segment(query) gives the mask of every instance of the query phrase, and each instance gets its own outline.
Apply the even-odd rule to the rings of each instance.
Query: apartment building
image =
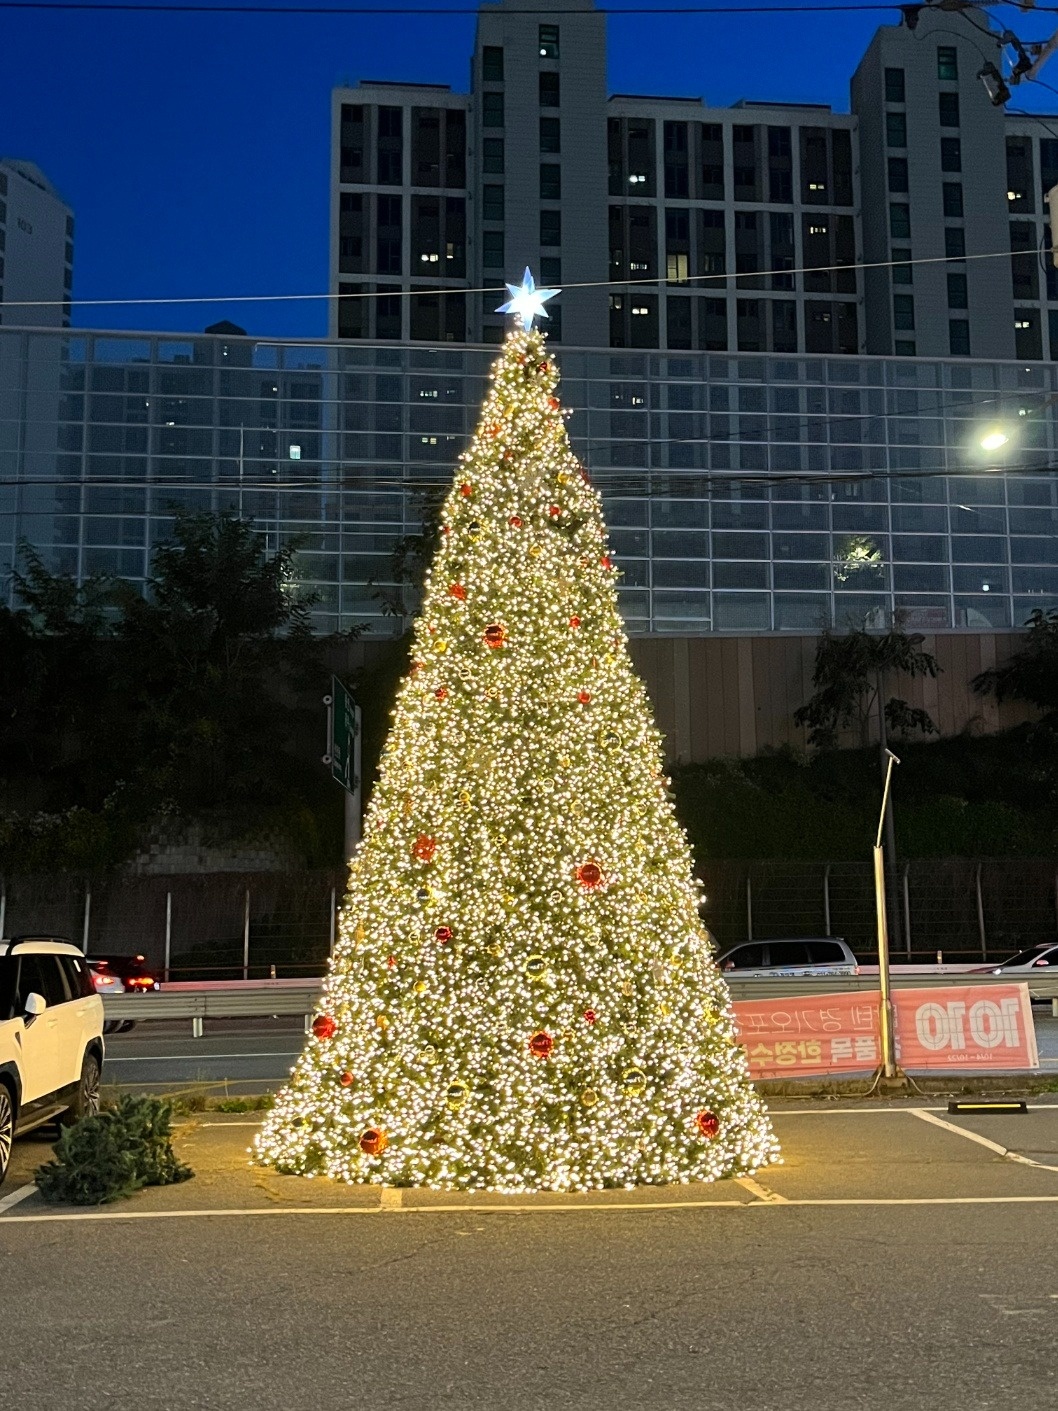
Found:
[[[71,210],[38,167],[24,160],[0,158],[0,320],[9,324],[60,327],[69,326],[72,283],[74,222]]]

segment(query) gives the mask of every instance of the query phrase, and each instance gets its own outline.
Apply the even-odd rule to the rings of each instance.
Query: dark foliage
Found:
[[[868,744],[872,720],[876,718],[879,693],[883,695],[886,730],[891,736],[906,737],[915,732],[930,734],[937,732],[929,713],[896,696],[885,698],[886,681],[896,676],[937,676],[939,668],[935,658],[922,649],[922,638],[894,628],[883,635],[860,630],[841,635],[824,633],[817,648],[813,682],[816,689],[811,699],[794,713],[796,723],[809,726],[809,742],[820,748],[834,748],[842,731],[856,730],[862,744]]]
[[[1043,722],[1052,733],[1058,724],[1058,610],[1036,609],[1031,613],[1023,646],[1003,666],[982,672],[972,681],[973,689],[982,694],[993,694],[999,702],[1011,699],[1027,702],[1043,712]]]
[[[56,1159],[39,1167],[35,1179],[42,1197],[49,1202],[85,1205],[98,1204],[128,1197],[142,1187],[179,1183],[193,1176],[191,1168],[178,1161],[171,1146],[171,1104],[160,1099],[125,1095],[116,1106],[83,1118],[65,1130],[53,1150]]]

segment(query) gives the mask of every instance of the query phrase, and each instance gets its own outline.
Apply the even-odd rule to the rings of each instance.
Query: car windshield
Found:
[[[1040,944],[1024,950],[1001,962],[1001,968],[1028,965],[1051,949],[1050,944]]]

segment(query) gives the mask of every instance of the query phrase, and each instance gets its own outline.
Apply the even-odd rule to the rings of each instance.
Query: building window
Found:
[[[899,157],[889,157],[888,162],[888,187],[891,193],[904,193],[908,191],[908,164],[907,159]]]
[[[504,231],[487,230],[482,233],[483,266],[487,269],[500,270],[505,268],[504,247]]]
[[[916,357],[916,342],[913,340],[904,340],[896,339],[894,345],[894,354],[897,356]]]
[[[894,326],[897,330],[905,331],[914,330],[915,326],[913,295],[897,294],[893,296]]]
[[[1038,311],[1027,309],[1016,309],[1015,314],[1015,354],[1018,359],[1042,359],[1042,333]]]
[[[685,283],[688,278],[688,262],[689,258],[686,253],[669,253],[666,257],[667,278],[668,282],[677,283]]]
[[[504,186],[497,184],[485,184],[482,189],[482,218],[487,221],[495,221],[502,222],[504,218]]]
[[[504,174],[504,138],[489,137],[483,139],[482,149],[483,169],[484,174]]]
[[[885,99],[887,103],[903,104],[905,100],[905,77],[903,68],[886,68],[884,73]]]
[[[901,148],[907,148],[907,125],[906,114],[902,112],[886,112],[886,139],[888,147]]]
[[[946,81],[957,81],[958,77],[957,60],[957,52],[955,46],[939,46],[937,52],[937,78]]]
[[[964,213],[963,200],[963,188],[960,182],[945,182],[942,187],[943,201],[943,213],[946,218],[962,218]]]
[[[946,257],[950,259],[961,259],[965,257],[965,230],[961,227],[945,227],[945,249]]]
[[[558,107],[560,103],[560,92],[559,73],[552,71],[544,71],[539,74],[539,102],[541,107]]]
[[[941,142],[941,171],[946,172],[961,172],[961,140],[956,137],[942,137]]]
[[[949,351],[952,356],[970,356],[969,322],[964,319],[951,319],[949,323]]]
[[[377,182],[383,185],[401,185],[403,181],[403,111],[398,107],[385,106],[378,109]]]
[[[540,197],[544,200],[561,200],[561,168],[559,164],[545,163],[540,165]]]
[[[540,57],[557,60],[559,56],[559,27],[555,25],[540,25],[538,33]]]
[[[938,97],[939,122],[941,127],[958,127],[960,123],[959,106],[959,97],[957,93],[941,92]]]
[[[947,288],[948,308],[953,309],[968,309],[967,277],[965,273],[947,273]]]
[[[552,117],[540,117],[540,152],[548,154],[557,154],[561,151],[560,138],[560,119]]]
[[[485,92],[482,96],[482,119],[484,127],[504,127],[504,96],[502,92]]]
[[[561,215],[560,211],[540,210],[540,245],[553,247],[561,244]]]
[[[910,248],[898,248],[894,247],[891,251],[891,255],[894,262],[892,268],[892,280],[894,284],[910,285],[913,281],[913,267],[910,262],[911,254]]]
[[[504,78],[504,49],[500,46],[483,46],[482,53],[482,77],[484,81],[494,82],[495,81],[502,82]]]
[[[908,204],[896,203],[890,203],[890,236],[895,239],[910,239],[910,210]]]
[[[544,286],[556,286],[560,284],[562,279],[561,266],[561,258],[554,256],[542,256],[540,262],[541,279]]]

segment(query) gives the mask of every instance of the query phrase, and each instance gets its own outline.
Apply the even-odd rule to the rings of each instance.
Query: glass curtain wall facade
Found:
[[[1046,363],[563,349],[562,394],[575,447],[602,493],[622,578],[623,611],[633,633],[814,632],[828,625],[884,625],[896,614],[923,630],[1019,627],[1033,608],[1058,606],[1058,483],[1053,405],[1058,372]],[[33,544],[49,567],[84,577],[101,572],[144,583],[151,545],[167,537],[175,508],[236,511],[256,521],[271,548],[296,539],[301,578],[318,593],[317,624],[324,631],[365,623],[380,636],[402,630],[403,622],[385,612],[377,589],[393,582],[392,550],[403,535],[421,531],[424,495],[446,485],[477,420],[494,349],[359,343],[262,342],[241,338],[4,329],[0,330],[0,568],[6,595],[19,541]],[[988,457],[978,448],[982,428],[997,421],[1012,428],[1008,443]]]

